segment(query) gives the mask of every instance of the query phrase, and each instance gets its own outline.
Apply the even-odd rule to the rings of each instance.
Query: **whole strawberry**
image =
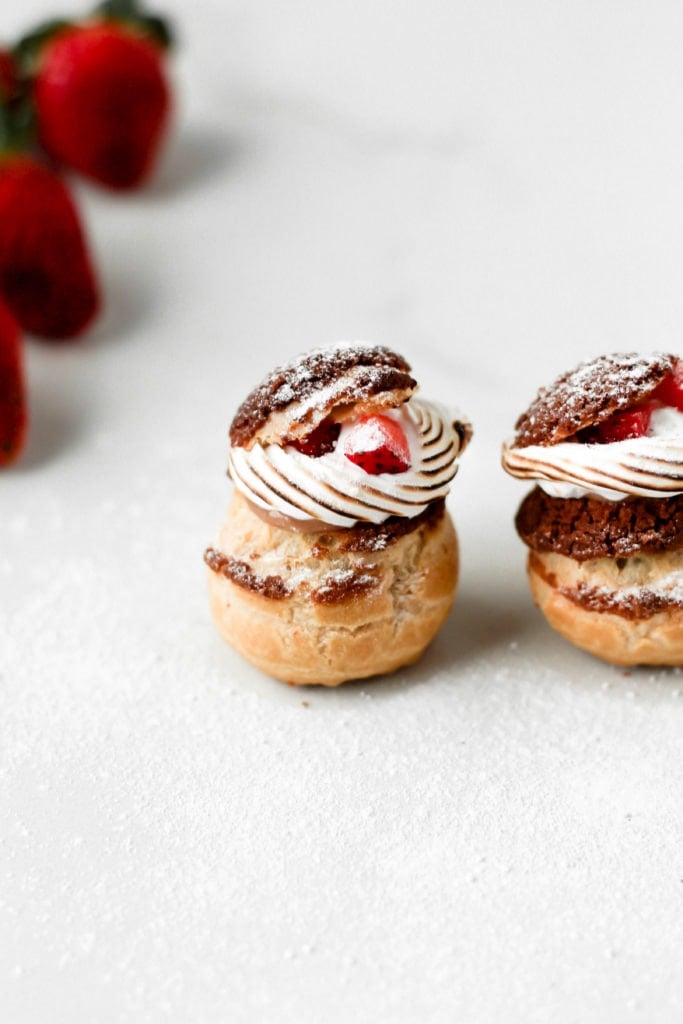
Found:
[[[4,303],[0,302],[0,466],[6,465],[16,459],[22,450],[26,435],[27,417],[22,354],[22,341],[19,327]]]
[[[99,290],[76,208],[67,188],[58,176],[26,153],[7,151],[0,155],[0,294],[25,331],[49,338],[59,339],[72,337],[80,333],[91,323],[99,308]]]
[[[99,8],[94,20],[78,24],[55,23],[25,39],[18,49],[32,78],[39,140],[48,155],[103,185],[122,190],[135,188],[145,181],[153,171],[169,119],[171,98],[164,65],[164,53],[169,41],[168,31],[160,19],[142,16],[131,0],[111,0]]]

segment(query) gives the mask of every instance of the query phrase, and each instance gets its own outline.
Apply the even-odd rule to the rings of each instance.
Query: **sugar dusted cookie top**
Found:
[[[230,441],[233,446],[250,448],[255,442],[281,444],[306,437],[325,419],[337,411],[341,416],[345,408],[370,403],[375,407],[397,407],[408,399],[417,386],[406,360],[386,347],[360,344],[314,350],[273,371],[249,394],[236,413],[230,428]]]
[[[522,448],[533,445],[550,446],[567,439],[587,428],[605,421],[616,411],[629,408],[647,399],[667,376],[673,372],[678,357],[660,352],[645,356],[633,353],[599,356],[558,377],[551,385],[541,389],[529,408],[522,414],[515,425],[516,434],[511,447]]]

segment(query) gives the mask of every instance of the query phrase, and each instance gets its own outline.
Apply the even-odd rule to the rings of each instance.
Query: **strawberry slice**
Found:
[[[410,466],[410,452],[407,438],[400,424],[388,416],[378,414],[364,416],[347,434],[344,444],[344,456],[369,474],[374,475],[385,473],[395,474],[405,472]]]
[[[17,458],[23,447],[25,438],[27,421],[26,402],[23,373],[20,329],[4,303],[0,303],[0,466],[7,465]]]
[[[672,374],[663,380],[654,392],[652,397],[663,404],[677,409],[683,412],[683,362],[679,361],[676,365]]]
[[[648,431],[652,414],[657,407],[657,402],[651,401],[629,409],[616,411],[606,420],[582,432],[582,440],[589,443],[605,444],[644,436]]]
[[[339,424],[329,420],[325,420],[305,438],[293,440],[289,443],[300,452],[310,457],[317,458],[334,450],[341,429]]]

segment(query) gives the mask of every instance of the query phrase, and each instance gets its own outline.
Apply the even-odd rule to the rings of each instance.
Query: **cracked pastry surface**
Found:
[[[417,660],[450,611],[458,572],[457,540],[451,520],[442,502],[431,512],[411,522],[408,530],[385,534],[385,542],[370,550],[340,532],[318,535],[280,529],[255,516],[243,496],[236,492],[214,547],[205,556],[210,567],[209,590],[214,619],[222,636],[252,663],[270,675],[291,683],[335,686],[346,680],[386,673]]]
[[[528,576],[534,601],[554,629],[575,645],[604,660],[617,665],[660,665],[679,666],[683,664],[683,553],[680,549],[651,555],[638,555],[623,559],[596,559],[580,563],[561,554],[531,552],[528,561]]]

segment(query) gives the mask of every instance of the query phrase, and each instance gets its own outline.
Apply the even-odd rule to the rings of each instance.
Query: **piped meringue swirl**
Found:
[[[663,408],[653,413],[649,435],[605,444],[590,444],[568,441],[548,446],[534,445],[523,447],[503,446],[502,463],[507,472],[518,478],[535,480],[550,496],[566,498],[594,496],[613,501],[621,500],[628,496],[669,497],[683,493],[683,414],[671,408]]]
[[[349,528],[360,522],[382,523],[391,516],[416,517],[432,502],[446,496],[457,470],[456,460],[468,443],[471,429],[467,420],[455,414],[451,415],[438,404],[412,398],[398,409],[382,411],[399,421],[408,438],[411,456],[411,468],[402,473],[370,475],[343,455],[344,438],[351,425],[343,425],[335,450],[318,457],[307,456],[291,446],[254,444],[250,449],[232,445],[229,456],[229,473],[235,485],[250,502],[267,512],[274,512],[300,522],[320,522],[336,527]]]

